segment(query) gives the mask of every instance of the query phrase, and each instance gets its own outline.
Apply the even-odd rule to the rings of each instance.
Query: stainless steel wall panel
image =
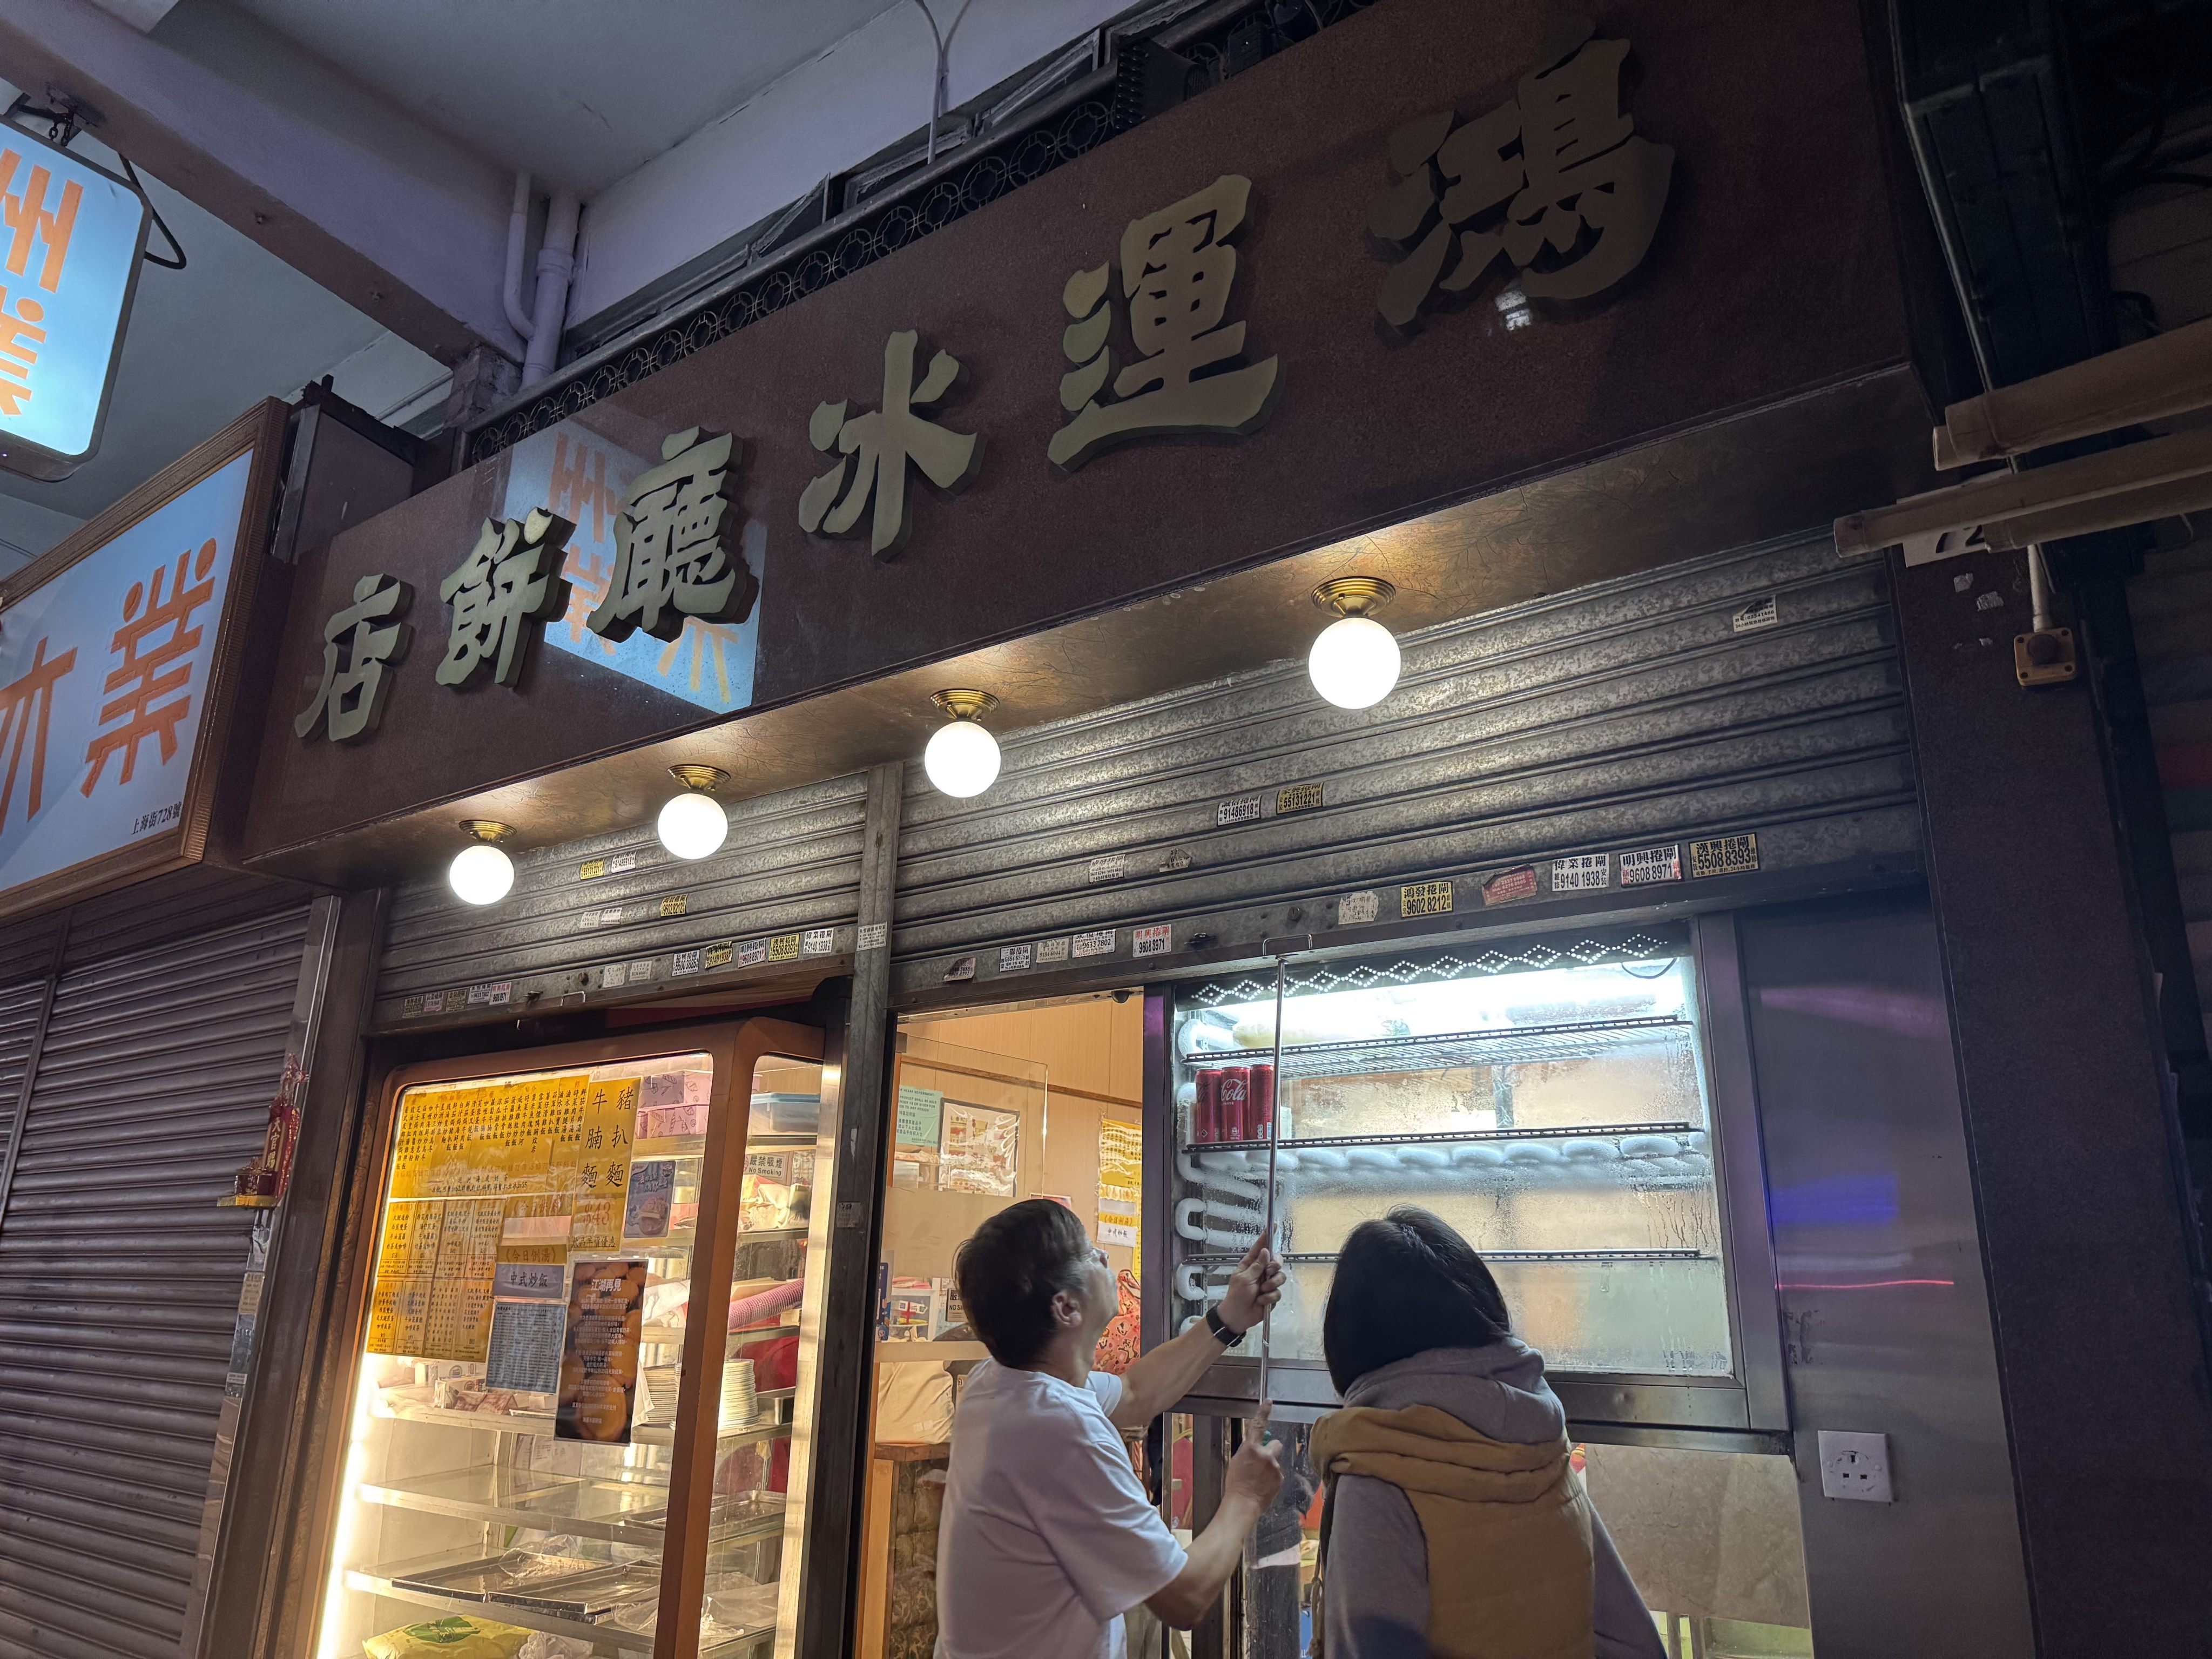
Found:
[[[471,907],[451,894],[442,866],[395,892],[377,995],[376,1024],[386,1028],[472,1009],[478,1017],[527,1002],[597,1001],[644,988],[627,983],[629,963],[653,961],[650,985],[665,995],[676,953],[738,939],[832,928],[837,954],[850,953],[858,902],[867,779],[858,774],[729,805],[731,834],[720,852],[696,862],[677,860],[659,846],[651,824],[516,855],[515,888],[496,906]],[[465,1003],[467,987],[504,981],[509,986],[505,1003]],[[423,998],[459,991],[463,1004],[425,1014]],[[619,963],[623,982],[611,985],[605,970]]]
[[[261,1146],[268,1105],[278,1083],[304,943],[305,908],[268,913],[268,892],[213,884],[185,896],[159,942],[121,947],[128,930],[74,927],[37,1064],[0,1234],[0,1652],[51,1659],[168,1659],[178,1652],[246,1252],[251,1212],[216,1207],[238,1169]],[[264,914],[180,936],[176,927],[244,908]],[[4,1050],[12,996],[0,993],[0,1056]]]
[[[1380,709],[1346,713],[1321,702],[1298,662],[1007,737],[1001,781],[981,799],[956,802],[910,771],[893,947],[905,985],[929,982],[939,957],[1050,931],[1201,918],[1375,884],[1697,836],[1755,830],[1767,872],[1914,852],[1913,787],[1885,570],[1877,562],[1844,562],[1825,535],[1763,544],[1443,626],[1406,638],[1400,686]],[[1325,804],[1292,815],[1273,811],[1277,791],[1321,783]],[[1263,817],[1223,823],[1224,805],[1258,799]]]

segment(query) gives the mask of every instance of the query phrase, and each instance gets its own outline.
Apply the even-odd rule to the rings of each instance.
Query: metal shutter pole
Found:
[[[62,963],[65,956],[69,930],[66,916],[55,940],[40,993],[35,1018],[22,1065],[20,1083],[4,1146],[0,1148],[0,1225],[3,1225],[39,1063],[53,1005]]]

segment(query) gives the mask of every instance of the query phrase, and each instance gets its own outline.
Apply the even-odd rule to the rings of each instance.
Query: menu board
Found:
[[[557,1438],[617,1445],[629,1443],[634,1391],[637,1382],[642,1305],[648,1264],[641,1260],[579,1261],[574,1269],[560,1367],[555,1431]]]
[[[622,1237],[640,1085],[638,1078],[597,1081],[580,1072],[516,1081],[411,1091],[402,1097],[366,1342],[370,1352],[471,1362],[485,1361],[491,1338],[495,1276],[502,1266],[564,1263],[570,1250],[616,1249]]]
[[[943,1189],[1011,1198],[1017,1193],[1021,1119],[1018,1111],[949,1101],[944,1103],[939,1184]]]
[[[1138,1247],[1140,1240],[1142,1162],[1142,1131],[1139,1124],[1118,1119],[1101,1117],[1098,1132],[1097,1241],[1103,1244]]]

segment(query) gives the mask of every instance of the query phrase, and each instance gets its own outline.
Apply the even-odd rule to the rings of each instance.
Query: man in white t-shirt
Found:
[[[1142,1604],[1171,1626],[1190,1629],[1217,1606],[1248,1536],[1280,1486],[1279,1449],[1251,1434],[1230,1463],[1219,1509],[1187,1552],[1175,1540],[1136,1477],[1121,1430],[1139,1428],[1184,1395],[1227,1346],[1259,1322],[1279,1298],[1284,1273],[1270,1251],[1255,1243],[1206,1322],[1139,1357],[1121,1378],[1090,1369],[1097,1342],[1118,1304],[1113,1273],[1073,1212],[1049,1199],[1016,1203],[989,1219],[961,1249],[956,1269],[966,1319],[993,1355],[969,1376],[956,1417],[939,1545],[937,1659],[1123,1659],[1122,1613]]]

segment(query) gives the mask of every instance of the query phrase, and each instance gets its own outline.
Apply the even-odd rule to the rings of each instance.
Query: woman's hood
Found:
[[[1478,1432],[1498,1440],[1526,1444],[1549,1443],[1565,1433],[1565,1408],[1545,1381],[1542,1355],[1510,1336],[1484,1346],[1431,1349],[1371,1371],[1354,1382],[1345,1397],[1346,1406],[1388,1410],[1427,1406],[1443,1410]]]

